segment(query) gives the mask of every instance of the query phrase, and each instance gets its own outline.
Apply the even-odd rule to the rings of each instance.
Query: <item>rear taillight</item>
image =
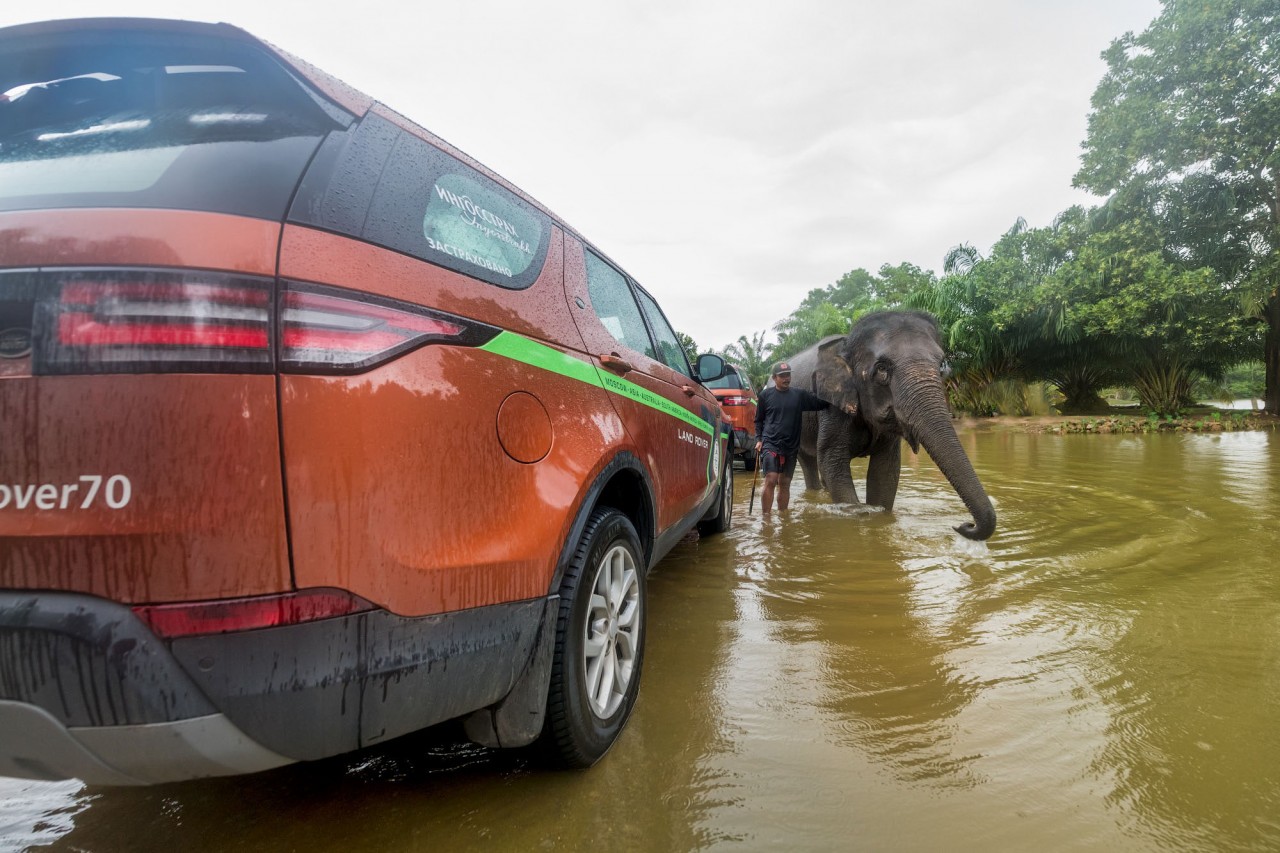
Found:
[[[347,591],[332,589],[308,589],[290,593],[245,598],[134,607],[132,611],[158,636],[166,638],[226,633],[290,625],[347,615],[375,609],[372,603]]]
[[[478,346],[493,338],[499,331],[495,328],[392,299],[313,285],[288,283],[281,296],[281,369],[291,372],[317,372],[350,373],[362,371],[416,348],[432,343]]]
[[[202,372],[269,372],[272,368],[271,281],[208,273],[111,270],[45,273],[55,280],[44,284],[36,312],[36,373],[185,371]]]
[[[733,406],[744,406],[750,404],[752,401],[750,397],[740,396],[730,396],[723,398],[722,405]]]
[[[353,374],[364,371],[431,342],[477,347],[493,339],[499,329],[412,304],[357,291],[293,282],[282,283],[278,297],[272,280],[219,273],[118,269],[24,272],[22,281],[37,281],[34,318],[24,330],[22,318],[9,324],[16,352],[21,334],[34,341],[33,371],[38,374],[170,372],[270,373],[274,368],[293,373]],[[15,317],[29,310],[29,301],[14,308]],[[16,274],[7,274],[6,282],[20,283]]]

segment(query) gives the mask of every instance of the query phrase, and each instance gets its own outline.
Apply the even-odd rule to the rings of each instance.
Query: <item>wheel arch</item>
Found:
[[[565,572],[572,561],[579,542],[594,510],[602,506],[613,507],[628,517],[640,538],[646,570],[653,563],[656,528],[656,517],[652,479],[637,456],[628,451],[621,451],[603,467],[585,491],[564,541],[549,588],[553,594],[559,589]]]

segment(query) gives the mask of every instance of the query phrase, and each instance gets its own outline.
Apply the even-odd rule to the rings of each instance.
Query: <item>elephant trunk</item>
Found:
[[[895,384],[895,414],[904,436],[915,450],[918,443],[924,447],[965,504],[974,519],[955,528],[961,535],[973,540],[984,541],[994,533],[996,514],[986,493],[959,441],[952,423],[941,379],[935,364],[912,366],[898,372]]]

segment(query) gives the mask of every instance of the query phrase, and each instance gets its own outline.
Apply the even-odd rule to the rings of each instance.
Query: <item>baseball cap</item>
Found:
[[[775,364],[772,371],[772,376],[777,376],[781,374],[791,374],[791,367],[789,363],[785,361],[782,361]]]

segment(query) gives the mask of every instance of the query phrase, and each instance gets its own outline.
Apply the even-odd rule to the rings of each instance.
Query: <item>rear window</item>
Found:
[[[732,369],[720,378],[707,383],[705,383],[706,387],[714,389],[731,390],[750,390],[748,385],[746,385],[736,371]]]
[[[379,116],[370,113],[352,131],[331,135],[302,183],[289,220],[347,234],[502,287],[518,289],[530,286],[540,273],[549,244],[551,224],[547,216],[515,194],[464,163]]]
[[[268,53],[250,44],[184,33],[85,30],[0,39],[0,210],[71,207],[156,207],[206,210],[281,220],[306,164],[326,133],[349,124],[352,118],[317,97]]]

